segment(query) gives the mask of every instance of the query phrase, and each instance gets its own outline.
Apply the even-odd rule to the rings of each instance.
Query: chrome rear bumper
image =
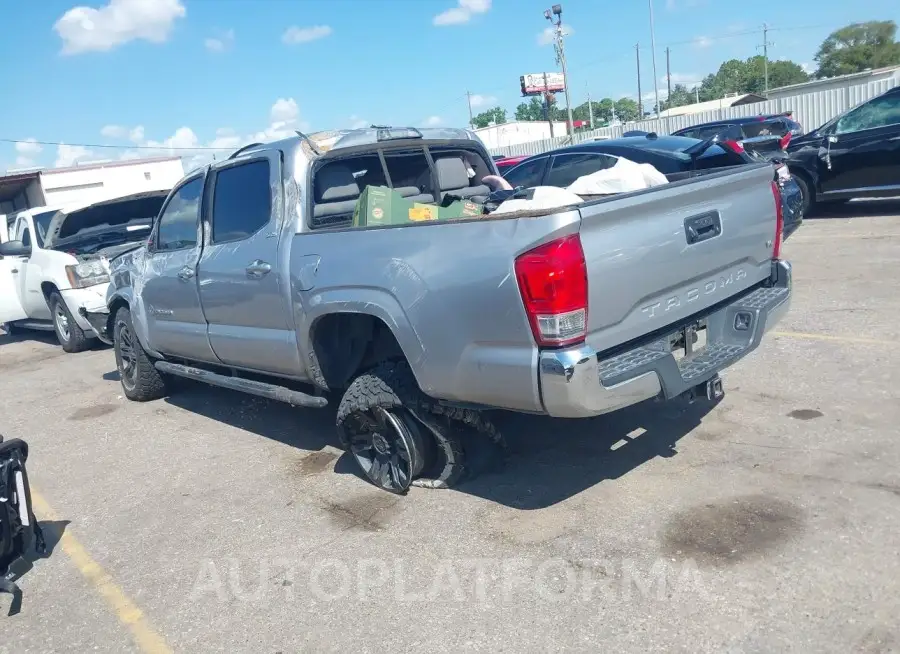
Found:
[[[757,348],[764,334],[780,321],[789,309],[792,291],[791,266],[788,261],[775,261],[768,284],[755,289],[704,317],[707,324],[707,346],[695,355],[677,361],[670,349],[668,335],[658,340],[643,342],[628,350],[603,359],[594,349],[585,345],[559,350],[544,350],[539,355],[539,375],[542,401],[545,412],[554,417],[577,418],[600,415],[659,396],[669,400],[705,382]]]

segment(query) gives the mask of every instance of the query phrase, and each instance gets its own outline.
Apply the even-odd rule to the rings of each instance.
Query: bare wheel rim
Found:
[[[124,323],[119,323],[118,330],[118,337],[116,340],[116,354],[120,377],[125,385],[130,388],[134,387],[137,371],[137,354],[135,350],[134,340],[130,328]]]
[[[350,436],[350,452],[362,471],[373,484],[390,492],[401,493],[406,491],[422,467],[422,452],[417,436],[400,417],[382,407],[376,407],[365,413],[357,415],[355,428]]]
[[[68,342],[70,338],[70,331],[68,317],[62,306],[58,303],[57,303],[54,310],[54,320],[57,332],[61,339]]]

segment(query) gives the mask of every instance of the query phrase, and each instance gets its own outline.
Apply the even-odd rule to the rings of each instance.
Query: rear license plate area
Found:
[[[707,345],[707,327],[705,319],[683,327],[669,336],[669,347],[677,362],[700,354],[704,351]]]

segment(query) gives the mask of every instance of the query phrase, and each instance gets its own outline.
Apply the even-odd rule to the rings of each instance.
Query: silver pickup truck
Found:
[[[163,206],[147,245],[112,261],[107,313],[86,314],[97,331],[113,344],[122,386],[128,399],[144,401],[162,397],[172,376],[186,377],[306,407],[325,407],[332,392],[343,392],[336,415],[339,438],[368,479],[385,490],[402,493],[411,485],[448,487],[465,472],[465,441],[480,434],[499,442],[500,437],[484,411],[498,409],[570,418],[592,417],[652,398],[721,397],[719,372],[758,347],[764,334],[789,310],[792,266],[780,258],[782,217],[778,186],[769,163],[706,171],[690,179],[564,207],[390,226],[354,228],[350,219],[364,187],[388,185],[404,197],[436,204],[449,197],[482,202],[491,191],[483,181],[497,171],[483,144],[468,130],[374,128],[348,132],[324,152],[308,135],[243,148],[227,159],[193,172],[176,185]]]

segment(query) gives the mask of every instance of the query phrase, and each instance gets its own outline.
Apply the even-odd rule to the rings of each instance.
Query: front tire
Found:
[[[154,365],[154,361],[144,350],[135,333],[130,310],[126,307],[121,307],[116,314],[113,329],[115,358],[124,394],[129,400],[143,402],[163,398],[167,392],[166,381]]]
[[[802,199],[801,214],[804,218],[808,216],[810,212],[814,209],[816,203],[813,190],[810,186],[809,182],[802,176],[794,174],[793,177],[800,189]]]
[[[68,353],[77,353],[90,348],[90,339],[76,322],[59,292],[53,292],[50,296],[50,307],[56,336],[63,350]]]

